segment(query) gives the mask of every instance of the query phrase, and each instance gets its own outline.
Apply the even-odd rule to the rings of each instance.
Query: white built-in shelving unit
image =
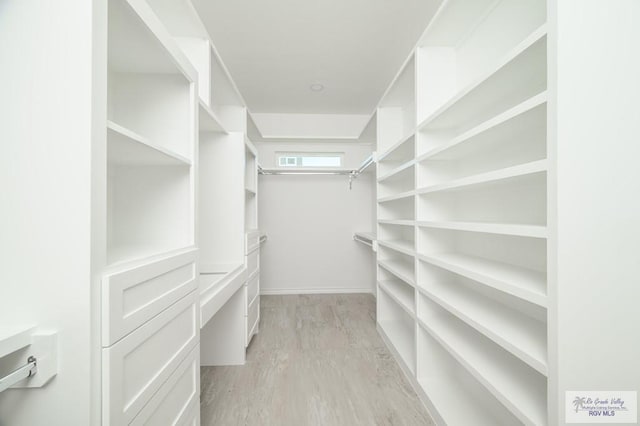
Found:
[[[106,97],[105,215],[96,214],[96,218],[103,218],[106,231],[106,254],[101,283],[101,326],[102,424],[139,424],[156,421],[160,403],[168,404],[162,412],[164,421],[180,423],[197,415],[199,379],[193,374],[199,366],[199,327],[196,264],[196,195],[198,102],[197,98],[198,74],[149,4],[140,0],[113,0],[108,2]],[[135,377],[126,376],[125,372],[134,370]]]
[[[250,117],[243,99],[218,53],[196,9],[189,0],[149,0],[150,5],[160,18],[181,52],[198,73],[197,108],[198,113],[197,236],[199,259],[200,302],[202,329],[201,361],[203,365],[243,364],[245,360],[245,348],[258,327],[259,298],[255,297],[259,290],[256,280],[258,264],[247,252],[248,232],[257,233],[257,151],[247,136]]]
[[[438,423],[455,425],[547,424],[547,377],[549,373],[547,338],[547,175],[549,168],[546,143],[547,99],[546,1],[534,0],[519,2],[484,0],[471,3],[458,0],[445,0],[377,108],[378,154],[378,323],[380,331]]]

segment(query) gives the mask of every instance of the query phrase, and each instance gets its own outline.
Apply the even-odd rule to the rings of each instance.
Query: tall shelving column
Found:
[[[419,43],[417,50],[417,177],[417,252],[419,341],[424,352],[419,355],[418,379],[435,411],[448,423],[471,421],[493,424],[547,424],[546,257],[547,166],[546,157],[546,6],[544,1],[512,2],[476,2],[475,10],[462,2],[449,2],[444,5]],[[458,392],[474,410],[449,410],[440,400],[447,393],[439,391],[441,381],[449,383],[474,383],[466,393]],[[443,366],[435,364],[430,352],[436,353]],[[452,369],[469,377],[462,380]]]
[[[159,421],[175,423],[199,422],[199,328],[195,233],[195,188],[196,172],[197,74],[148,4],[139,0],[110,0],[108,4],[107,112],[105,132],[107,136],[106,181],[106,264],[103,270],[101,299],[102,357],[102,422],[106,424],[155,423]]]
[[[260,317],[260,233],[258,227],[258,151],[247,135],[245,141],[245,256],[245,263],[247,267],[247,282],[245,286],[246,320],[246,338],[245,345],[248,346],[253,336],[258,332]],[[251,122],[251,118],[247,116],[247,123]]]
[[[236,365],[245,363],[245,349],[251,337],[257,330],[259,298],[248,299],[257,292],[257,255],[247,253],[247,230],[257,228],[257,175],[249,175],[250,166],[256,167],[256,151],[247,138],[248,115],[245,103],[216,49],[194,5],[188,0],[148,0],[182,51],[198,73],[199,147],[198,158],[197,243],[200,250],[199,263],[200,299],[202,331],[202,365]]]
[[[401,365],[409,376],[414,376],[416,370],[415,331],[416,309],[415,240],[415,152],[416,146],[414,134],[415,124],[415,82],[414,61],[412,56],[407,62],[396,80],[382,100],[376,114],[377,120],[377,212],[377,306],[378,329],[402,361]]]
[[[521,2],[448,0],[444,2],[378,107],[378,150],[381,154],[378,169],[378,230],[381,250],[378,255],[378,324],[383,335],[438,423],[445,424],[547,424],[547,149],[546,145],[547,89],[546,3],[539,0]]]

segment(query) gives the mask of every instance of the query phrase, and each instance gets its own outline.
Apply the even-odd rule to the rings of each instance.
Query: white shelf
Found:
[[[418,383],[439,415],[447,425],[456,426],[495,426],[501,424],[483,403],[479,401],[475,395],[467,390],[469,388],[464,382],[458,381],[453,375],[445,379],[418,378]]]
[[[405,226],[414,226],[416,221],[412,220],[395,220],[379,219],[378,222],[380,224],[396,225]]]
[[[378,260],[378,264],[382,267],[389,272],[407,283],[412,286],[415,286],[415,279],[414,266],[401,261],[391,260]]]
[[[532,97],[521,103],[499,114],[456,137],[449,142],[430,150],[419,157],[416,162],[421,162],[426,160],[445,159],[449,160],[468,156],[473,150],[477,137],[491,130],[502,127],[504,134],[513,134],[518,128],[522,128],[530,120],[546,119],[546,114],[540,114],[540,118],[531,112],[533,112],[542,105],[547,104],[547,92],[545,91]]]
[[[256,148],[249,138],[245,135],[245,139],[244,139],[246,147],[253,157],[256,158],[258,155],[257,149]]]
[[[413,160],[414,156],[414,149],[412,149],[407,153],[407,145],[405,143],[409,144],[410,140],[415,137],[415,133],[411,133],[400,138],[398,142],[394,143],[387,151],[378,156],[377,161],[378,163],[398,159],[398,157],[405,158],[405,161]]]
[[[384,291],[402,307],[410,316],[415,317],[415,291],[414,287],[409,286],[401,281],[397,280],[384,280],[382,281],[378,281],[379,287]]]
[[[546,273],[487,259],[455,253],[444,253],[431,255],[418,255],[421,260],[465,277],[542,307],[547,307],[546,284]]]
[[[194,247],[188,244],[183,246],[173,247],[163,247],[156,244],[139,244],[135,245],[117,246],[108,248],[108,271],[114,271],[124,269],[133,268],[150,262],[160,257],[176,255],[186,250],[190,250]]]
[[[415,333],[413,328],[400,321],[394,321],[388,320],[386,321],[379,321],[379,326],[386,337],[392,344],[404,362],[407,369],[413,373],[415,372]]]
[[[249,188],[245,188],[246,193],[252,195],[250,196],[255,196],[257,193],[257,191],[253,189]]]
[[[399,166],[387,173],[382,176],[383,177],[378,178],[378,182],[380,183],[386,181],[386,180],[390,180],[395,177],[398,177],[399,174],[410,169],[415,163],[415,160],[412,159]]]
[[[362,239],[372,242],[376,240],[376,234],[372,232],[355,232],[354,235]]]
[[[221,121],[215,112],[207,105],[200,98],[199,103],[199,123],[200,131],[207,132],[223,133],[227,134],[228,133]]]
[[[130,130],[111,121],[107,121],[108,161],[110,165],[122,165],[131,166],[135,165],[146,166],[190,166],[192,161],[169,150],[156,145],[143,137]]]
[[[110,69],[117,72],[163,74],[169,73],[182,74],[194,83],[197,79],[197,73],[189,61],[148,4],[146,2],[121,0],[114,0],[109,2],[109,35],[108,46],[109,54],[108,61]]]
[[[508,181],[537,174],[546,173],[548,167],[547,160],[539,160],[523,164],[514,166],[475,175],[423,188],[416,190],[417,194],[428,194],[438,192],[466,189],[470,187]]]
[[[414,243],[409,241],[401,240],[378,240],[378,245],[384,247],[391,249],[409,256],[414,256],[415,254]]]
[[[546,75],[546,44],[543,49],[540,43],[546,43],[547,26],[543,25],[536,30],[510,52],[492,68],[463,89],[428,116],[418,126],[417,130],[454,127],[473,110],[484,109],[484,105],[492,104],[490,100],[502,98],[505,94],[516,93],[516,89],[522,89],[522,81],[530,80],[541,85],[546,85],[546,81],[537,82],[536,78]],[[479,98],[483,103],[478,103]]]
[[[409,198],[415,195],[415,191],[413,190],[409,190],[411,191],[408,191],[393,195],[380,198],[376,201],[379,203],[382,203],[399,200],[407,198]]]
[[[546,226],[532,225],[512,224],[473,222],[439,221],[417,221],[416,225],[422,227],[460,231],[464,231],[496,234],[517,236],[535,238],[547,238],[547,230]]]
[[[511,356],[463,324],[453,320],[434,315],[429,318],[428,323],[419,320],[420,325],[436,340],[492,394],[497,399],[523,423],[533,425],[546,425],[546,378]]]
[[[436,303],[507,350],[542,374],[547,376],[546,347],[546,326],[541,322],[532,319],[517,311],[462,287],[454,282],[448,285],[442,284],[426,289],[420,287],[420,291]]]
[[[0,329],[0,359],[18,350],[28,346],[31,344],[31,336],[36,327],[32,326],[2,326]]]

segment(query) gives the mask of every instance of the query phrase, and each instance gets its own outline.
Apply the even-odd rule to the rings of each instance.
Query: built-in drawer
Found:
[[[189,353],[199,344],[199,327],[197,313],[198,294],[195,290],[112,346],[102,350],[102,403],[103,424],[114,425],[122,425],[129,424],[172,374]]]
[[[199,351],[199,345],[197,345],[180,364],[174,372],[134,419],[131,425],[147,425],[151,426],[160,425],[182,425],[193,424],[194,412],[199,406],[199,376],[200,372]]]
[[[247,286],[247,305],[249,306],[254,300],[257,296],[259,291],[259,274],[254,274],[254,276],[248,281]]]
[[[245,254],[248,254],[260,246],[260,234],[259,230],[253,230],[245,232]]]
[[[259,255],[260,251],[257,247],[253,252],[249,253],[246,257],[247,276],[252,278],[252,275],[258,271],[259,265]]]
[[[102,283],[102,347],[108,347],[137,328],[198,287],[196,265],[197,249],[191,249],[156,259],[150,262],[127,269],[112,272],[103,276]]]
[[[247,334],[245,344],[245,346],[248,346],[250,342],[253,335],[257,332],[259,319],[260,303],[260,295],[254,299],[253,303],[249,307],[248,314],[246,318]]]

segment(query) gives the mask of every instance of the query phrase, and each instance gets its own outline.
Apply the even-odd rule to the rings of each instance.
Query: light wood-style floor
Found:
[[[370,295],[354,295],[265,296],[261,297],[261,314],[260,333],[251,341],[246,365],[238,367],[201,367],[201,418],[203,426],[254,425],[302,426],[407,425],[433,425],[432,420],[377,333],[375,326],[375,299]]]

